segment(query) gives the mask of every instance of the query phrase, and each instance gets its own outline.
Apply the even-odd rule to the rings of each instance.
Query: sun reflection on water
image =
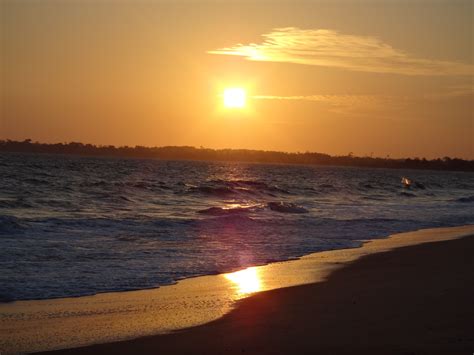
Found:
[[[224,277],[235,284],[236,292],[238,296],[244,296],[248,294],[260,291],[262,289],[261,280],[258,269],[254,267],[251,267],[246,269],[231,273],[225,274],[224,273]]]

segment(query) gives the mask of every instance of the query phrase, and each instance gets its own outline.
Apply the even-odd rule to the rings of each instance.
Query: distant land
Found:
[[[0,152],[12,152],[58,154],[104,157],[149,158],[168,160],[224,161],[233,161],[259,163],[294,164],[309,165],[366,167],[375,168],[414,169],[465,171],[474,172],[474,160],[468,160],[446,157],[429,160],[422,158],[411,158],[395,159],[388,157],[384,158],[367,156],[363,157],[355,156],[351,153],[343,156],[333,156],[326,154],[313,152],[295,153],[241,149],[219,149],[199,148],[188,146],[175,146],[153,147],[137,146],[133,147],[125,146],[116,147],[111,145],[104,146],[100,145],[85,144],[76,142],[51,144],[35,142],[28,139],[23,141],[0,140]]]

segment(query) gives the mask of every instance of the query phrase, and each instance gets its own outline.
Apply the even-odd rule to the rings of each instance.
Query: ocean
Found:
[[[2,153],[0,157],[0,301],[42,299],[88,295],[105,292],[152,288],[172,284],[183,278],[234,271],[245,267],[296,258],[317,251],[359,247],[363,240],[386,237],[390,234],[424,228],[474,224],[474,173],[409,170],[401,170],[215,162],[167,161],[140,159],[96,158],[52,155]],[[410,179],[410,187],[402,183],[403,177]]]

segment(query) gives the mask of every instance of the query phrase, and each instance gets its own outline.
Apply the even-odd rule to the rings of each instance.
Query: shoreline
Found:
[[[177,284],[153,289],[112,293],[103,293],[92,296],[32,301],[22,301],[0,304],[0,349],[1,353],[31,352],[70,348],[102,343],[123,344],[114,342],[130,339],[126,344],[138,342],[142,339],[166,338],[167,336],[155,335],[183,329],[170,335],[187,333],[187,328],[191,328],[189,332],[221,322],[238,312],[245,303],[272,293],[275,289],[288,290],[295,288],[323,285],[342,269],[349,268],[360,259],[406,247],[411,247],[428,243],[457,240],[474,234],[474,225],[457,227],[428,229],[412,232],[396,234],[387,238],[364,241],[360,248],[340,249],[309,254],[298,259],[249,268],[228,274],[210,275],[181,280]]]
[[[474,168],[454,168],[413,166],[369,165],[334,163],[329,164],[325,163],[290,162],[268,161],[242,160],[212,159],[204,159],[182,158],[176,157],[172,158],[137,156],[103,155],[92,155],[76,153],[63,153],[45,152],[23,151],[18,151],[0,150],[0,153],[13,154],[21,154],[55,156],[85,158],[110,159],[153,160],[171,162],[185,162],[224,163],[251,164],[264,165],[287,166],[325,167],[365,169],[380,169],[437,172],[470,173],[474,172]],[[403,161],[415,158],[392,158],[396,161]],[[368,157],[360,157],[356,156],[351,159],[365,159]],[[385,159],[382,156],[368,159]],[[295,152],[287,152],[290,154],[302,154]],[[469,163],[473,160],[462,159]],[[338,156],[331,156],[334,158],[338,158]]]

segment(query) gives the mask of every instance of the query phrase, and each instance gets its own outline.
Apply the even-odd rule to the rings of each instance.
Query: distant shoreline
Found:
[[[99,146],[74,142],[53,144],[33,142],[29,140],[20,141],[0,140],[0,152],[54,154],[95,157],[137,158],[168,160],[209,161],[243,162],[250,163],[277,164],[320,166],[348,166],[366,168],[411,169],[420,170],[457,171],[474,172],[474,160],[468,160],[446,157],[429,160],[422,158],[412,158],[398,159],[374,157],[360,157],[350,154],[343,156],[333,156],[326,154],[313,152],[297,153],[242,149],[219,149],[199,148],[188,146],[175,146],[153,147],[136,146],[132,147],[124,146],[116,147],[111,145],[107,146]]]

